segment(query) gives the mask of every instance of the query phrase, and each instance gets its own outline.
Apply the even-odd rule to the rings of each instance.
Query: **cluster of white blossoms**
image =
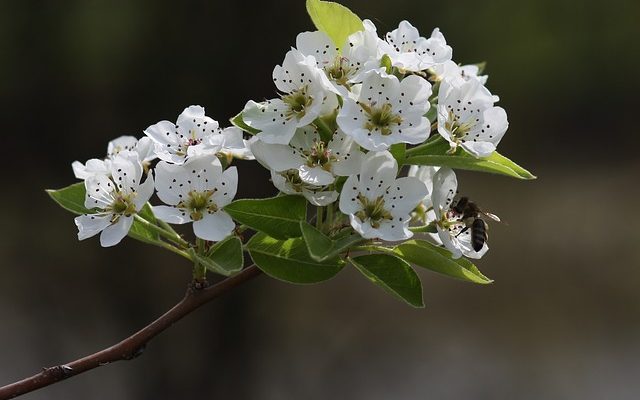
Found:
[[[204,107],[190,106],[179,115],[176,124],[168,121],[162,121],[147,128],[144,132],[146,136],[138,140],[132,136],[123,136],[109,143],[105,159],[92,159],[83,164],[76,161],[72,165],[76,178],[84,180],[86,195],[84,206],[93,212],[75,218],[80,241],[100,233],[101,246],[107,247],[117,244],[128,234],[135,219],[156,191],[159,199],[166,204],[152,207],[155,217],[169,224],[182,224],[192,222],[195,235],[199,238],[212,241],[219,241],[231,234],[235,227],[234,221],[221,209],[235,197],[238,179],[236,167],[223,168],[223,162],[233,157],[248,159],[253,158],[244,141],[242,131],[234,127],[221,129],[216,121],[205,115]],[[157,159],[161,159],[153,168],[151,163]]]
[[[402,21],[396,29],[380,38],[372,21],[364,20],[364,29],[349,36],[345,44],[338,46],[322,31],[299,33],[295,45],[273,71],[273,80],[279,93],[278,97],[262,102],[248,101],[241,115],[246,129],[255,135],[247,144],[257,161],[270,170],[274,185],[283,193],[301,195],[317,206],[330,206],[336,201],[340,211],[348,216],[350,224],[363,238],[399,241],[412,237],[409,224],[418,220],[436,225],[438,233],[430,236],[457,256],[480,257],[486,250],[486,242],[479,252],[472,249],[469,224],[473,218],[451,209],[456,190],[455,176],[451,170],[428,167],[412,168],[408,177],[398,177],[402,171],[392,153],[394,144],[419,145],[427,141],[432,133],[440,135],[450,146],[449,154],[464,151],[475,157],[486,157],[494,152],[508,126],[505,110],[493,105],[498,99],[485,86],[487,80],[476,65],[461,66],[452,61],[452,50],[438,28],[428,38],[423,36],[408,21]]]
[[[320,213],[327,209],[328,233],[351,227],[365,239],[400,241],[410,238],[417,231],[450,250],[454,256],[480,257],[487,251],[485,222],[480,219],[481,211],[464,197],[456,201],[457,181],[452,169],[433,167],[411,167],[407,177],[398,163],[408,146],[418,146],[428,141],[440,140],[449,154],[467,153],[477,158],[493,154],[508,126],[505,110],[494,105],[498,99],[485,86],[487,79],[476,65],[461,66],[452,61],[452,49],[437,28],[427,39],[407,21],[402,21],[396,29],[380,38],[372,21],[365,20],[362,30],[351,35],[339,47],[322,31],[299,33],[295,47],[287,52],[282,63],[274,68],[272,77],[279,96],[262,102],[248,101],[233,126],[224,129],[199,106],[190,106],[179,115],[176,122],[162,121],[148,127],[143,138],[124,136],[109,143],[106,158],[72,163],[76,177],[85,181],[86,197],[85,206],[93,212],[76,218],[80,240],[101,233],[102,246],[113,246],[124,237],[154,193],[163,204],[151,207],[155,217],[166,224],[193,223],[194,236],[209,241],[220,241],[235,231],[235,223],[223,209],[236,196],[238,171],[229,165],[232,158],[255,159],[270,170],[272,183],[283,194],[304,196],[310,204],[323,208],[317,213],[318,226],[323,226]],[[253,137],[246,141],[242,129]]]

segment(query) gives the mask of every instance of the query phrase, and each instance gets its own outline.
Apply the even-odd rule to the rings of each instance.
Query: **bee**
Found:
[[[470,230],[471,242],[473,249],[477,252],[481,250],[488,238],[488,224],[480,217],[484,216],[497,222],[500,222],[500,218],[494,214],[482,211],[474,202],[470,201],[468,197],[461,197],[452,208],[452,211],[459,215],[461,220],[466,226],[455,236],[458,236]]]

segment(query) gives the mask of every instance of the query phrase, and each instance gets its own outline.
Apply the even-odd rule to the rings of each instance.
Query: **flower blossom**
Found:
[[[486,157],[493,153],[508,127],[507,115],[503,108],[494,106],[496,99],[476,77],[467,80],[451,82],[447,81],[442,81],[439,89],[437,114],[438,132],[450,143],[452,153],[459,146],[476,157]]]
[[[432,202],[438,236],[441,242],[452,254],[452,258],[459,258],[463,255],[469,258],[479,259],[489,250],[486,241],[478,252],[473,249],[471,237],[471,230],[468,225],[469,221],[464,220],[464,215],[457,211],[452,206],[453,200],[457,191],[457,179],[453,170],[443,167],[433,176],[433,183]]]
[[[430,122],[424,115],[430,108],[429,98],[431,94],[431,85],[424,79],[415,75],[408,76],[401,81],[395,76],[382,76],[375,72],[369,72],[365,77],[357,99],[345,98],[344,103],[337,117],[337,123],[344,133],[354,138],[357,143],[364,148],[371,151],[385,151],[392,145],[398,143],[405,143],[416,144],[424,142],[430,134]]]
[[[327,87],[333,87],[321,70],[317,68],[315,58],[311,56],[305,56],[293,48],[285,56],[282,66],[276,66],[273,72],[273,80],[277,88],[281,93],[280,98],[272,99],[262,103],[251,101],[247,102],[242,113],[243,121],[249,126],[260,131],[256,136],[260,140],[272,144],[288,144],[294,135],[297,129],[308,125],[320,116],[331,112],[337,108],[338,104],[336,93],[327,90]]]
[[[362,166],[359,176],[353,175],[348,178],[343,187],[340,197],[339,207],[342,212],[349,216],[351,225],[363,238],[369,239],[378,238],[388,241],[398,241],[410,238],[413,234],[408,228],[411,219],[410,214],[414,209],[427,194],[427,188],[419,179],[412,177],[396,178],[398,171],[398,164],[389,151],[382,152],[371,152],[367,154]]]
[[[154,206],[153,211],[157,218],[172,224],[181,224],[193,222],[193,229],[196,236],[209,241],[219,241],[231,234],[235,227],[233,220],[222,208],[231,202],[237,191],[238,176],[236,167],[230,167],[223,172],[221,164],[215,154],[210,154],[191,158],[182,165],[171,164],[165,161],[159,162],[156,167],[156,187],[158,196],[166,205]]]
[[[431,37],[427,39],[421,36],[418,30],[407,21],[400,22],[398,28],[386,34],[385,37],[387,45],[384,49],[392,61],[392,65],[403,70],[415,72],[427,70],[432,67],[450,60],[452,56],[452,48],[447,44],[443,34],[436,27],[432,32]]]
[[[74,219],[79,231],[78,236],[79,240],[83,240],[101,233],[100,242],[103,247],[109,247],[118,244],[128,233],[132,225],[134,215],[139,212],[153,194],[154,186],[153,174],[149,173],[144,183],[142,183],[143,169],[137,153],[125,149],[110,160],[108,174],[96,174],[88,176],[85,181],[86,197],[84,207],[96,212],[79,216]]]

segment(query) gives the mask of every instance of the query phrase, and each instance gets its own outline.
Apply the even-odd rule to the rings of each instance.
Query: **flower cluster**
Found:
[[[234,230],[235,224],[222,208],[235,197],[238,179],[236,167],[224,168],[232,157],[248,159],[253,158],[247,147],[241,130],[235,127],[221,129],[216,121],[205,115],[204,107],[190,106],[179,115],[176,123],[161,121],[147,128],[144,136],[139,140],[132,136],[123,136],[108,143],[107,156],[103,159],[92,159],[83,164],[77,161],[71,165],[77,178],[84,180],[86,195],[84,207],[92,212],[75,218],[80,241],[100,233],[101,246],[112,246],[120,242],[129,232],[135,220],[156,191],[159,199],[166,204],[152,207],[155,217],[169,224],[182,224],[192,222],[195,235],[199,238],[211,241],[221,241]],[[157,159],[161,160],[152,168],[152,162]]]
[[[273,79],[279,96],[263,102],[248,101],[241,115],[244,128],[254,135],[247,145],[257,160],[270,170],[274,185],[283,193],[303,195],[311,204],[334,210],[334,203],[348,219],[350,226],[364,238],[398,242],[414,235],[410,225],[418,222],[436,227],[427,236],[452,251],[454,256],[480,257],[486,250],[486,225],[480,226],[480,212],[476,205],[471,211],[461,203],[453,203],[457,191],[455,175],[451,169],[432,167],[412,167],[407,177],[401,177],[402,169],[394,155],[394,149],[420,145],[439,138],[449,145],[449,155],[465,152],[474,157],[487,157],[493,153],[508,127],[506,112],[493,104],[499,100],[485,86],[487,80],[477,65],[460,66],[452,60],[452,49],[439,29],[435,28],[429,37],[424,37],[408,21],[402,21],[396,29],[380,37],[373,22],[364,20],[364,29],[349,36],[345,43],[335,43],[322,31],[299,33],[294,48],[287,52],[282,63],[274,68]]]

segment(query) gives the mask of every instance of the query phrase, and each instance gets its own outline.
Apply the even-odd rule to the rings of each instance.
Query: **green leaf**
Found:
[[[479,271],[475,265],[465,258],[452,259],[449,251],[443,248],[422,240],[409,240],[395,247],[393,251],[405,260],[416,265],[451,277],[475,283],[486,284],[493,282]]]
[[[229,236],[229,237],[217,243],[204,255],[197,254],[195,251],[189,251],[192,258],[202,264],[204,267],[212,272],[227,276],[239,271],[242,269],[244,262],[242,243],[236,236]]]
[[[223,208],[229,214],[237,221],[250,227],[258,231],[263,232],[277,239],[284,239],[301,236],[299,221],[306,220],[306,201],[303,196],[287,195],[264,199],[246,199],[236,200]]]
[[[318,283],[329,279],[336,275],[343,267],[345,262],[336,257],[323,262],[316,261],[310,256],[303,238],[297,238],[285,240],[279,240],[262,233],[258,233],[249,240],[246,247],[255,264],[267,274],[275,278],[289,283],[304,284]]]
[[[364,27],[361,19],[346,7],[334,2],[315,0],[307,0],[306,7],[308,13],[317,29],[326,33],[333,42],[338,48],[342,48],[346,43],[347,38],[353,33],[364,30]]]
[[[424,307],[422,295],[422,286],[418,276],[408,263],[397,257],[386,254],[371,254],[352,258],[351,262],[357,269],[374,283],[414,307],[419,308]]]
[[[63,208],[77,215],[86,214],[91,214],[95,212],[84,207],[84,203],[86,195],[86,191],[84,183],[80,182],[57,190],[45,190],[50,197]],[[158,234],[153,231],[147,229],[144,225],[139,222],[134,220],[133,224],[128,235],[137,240],[148,243],[155,243],[159,238]],[[157,222],[150,206],[148,204],[143,207],[138,214],[151,223]]]
[[[254,135],[260,132],[260,130],[258,130],[246,124],[243,119],[242,112],[241,112],[231,119],[230,120],[231,123],[238,128],[252,135]]]
[[[324,261],[334,257],[345,251],[350,247],[364,240],[361,236],[356,234],[350,235],[334,240],[333,240],[325,235],[320,231],[305,221],[300,221],[300,228],[308,249],[310,256],[317,261]]]
[[[398,163],[398,165],[403,165],[404,163],[406,151],[406,145],[407,144],[403,143],[392,144],[389,150]]]
[[[85,186],[83,182],[80,182],[61,189],[55,190],[50,189],[46,190],[47,194],[57,203],[63,208],[75,214],[89,214],[93,212],[84,206],[86,194]]]
[[[507,158],[496,152],[485,158],[477,158],[465,152],[462,148],[458,148],[454,154],[450,155],[446,153],[449,149],[449,143],[439,136],[435,139],[429,141],[423,145],[407,150],[406,155],[405,164],[416,165],[421,165],[444,166],[456,169],[460,169],[499,174],[521,179],[536,179],[536,177],[528,171]]]

